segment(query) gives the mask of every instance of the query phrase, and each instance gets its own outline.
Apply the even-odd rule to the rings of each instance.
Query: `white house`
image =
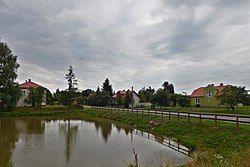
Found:
[[[131,95],[132,92],[133,102],[134,102],[133,105],[135,106],[140,102],[140,98],[138,94],[134,91],[132,91],[128,90]],[[126,93],[126,92],[124,89],[123,91],[119,91],[111,97],[115,100],[117,100],[117,97],[120,95],[123,99],[125,97]],[[132,106],[130,103],[130,108]]]
[[[28,79],[28,82],[26,79],[25,83],[23,83],[19,85],[21,89],[22,93],[22,95],[18,102],[17,103],[17,107],[24,106],[32,106],[26,101],[28,101],[29,89],[31,88],[35,89],[40,87],[44,88],[45,87],[43,87],[40,85],[31,81],[31,79]],[[45,88],[44,97],[43,97],[44,99],[42,103],[42,105],[46,105],[46,88]]]

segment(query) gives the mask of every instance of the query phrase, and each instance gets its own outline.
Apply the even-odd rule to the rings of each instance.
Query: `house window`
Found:
[[[195,104],[200,104],[200,99],[198,98],[195,99]]]
[[[208,91],[207,94],[208,96],[212,96],[214,92],[212,91]]]

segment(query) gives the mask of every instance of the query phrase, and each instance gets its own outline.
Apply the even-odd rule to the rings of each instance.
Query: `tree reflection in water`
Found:
[[[68,120],[63,122],[62,124],[60,121],[59,127],[59,131],[62,131],[65,137],[65,150],[66,158],[66,162],[69,163],[71,155],[72,155],[73,149],[75,147],[76,141],[76,137],[78,133],[78,123],[77,125],[75,124],[71,125],[71,122],[69,118]]]
[[[19,133],[15,125],[15,120],[10,118],[1,118],[0,121],[0,166],[8,167],[12,167],[13,165],[11,160],[12,156],[12,151],[15,147],[15,142],[19,141],[18,140],[18,135]]]
[[[45,122],[41,122],[41,119],[27,118],[29,119],[21,118],[0,118],[0,166],[7,167],[11,167],[13,166],[12,161],[12,154],[15,147],[15,143],[18,142],[19,136],[20,134],[24,135],[25,143],[28,143],[30,138],[29,137],[30,134],[44,134],[45,128]]]
[[[129,144],[128,138],[135,144],[139,136],[156,141],[177,151],[178,151],[184,147],[179,147],[179,143],[170,142],[161,138],[156,137],[148,133],[135,130],[130,126],[119,124],[114,124],[106,120],[74,120],[67,118],[63,119],[39,118],[34,118],[30,117],[26,118],[22,117],[23,118],[0,118],[0,166],[7,167],[13,167],[12,159],[17,163],[24,164],[27,162],[33,163],[32,160],[36,163],[40,163],[40,158],[56,164],[57,160],[53,160],[52,156],[53,156],[63,161],[58,161],[61,166],[67,163],[69,167],[78,162],[74,158],[84,157],[77,160],[79,161],[83,161],[90,164],[96,159],[90,160],[88,152],[83,148],[92,149],[92,141],[95,145],[93,147],[95,155],[101,152],[100,156],[103,158],[103,162],[108,164],[116,160],[111,158],[103,157],[102,155],[106,154],[108,150],[110,151],[117,150],[123,155],[124,153],[123,142]],[[29,156],[39,157],[29,160]],[[144,149],[140,142],[138,148]],[[15,155],[19,155],[19,159],[15,159]],[[16,152],[15,146],[20,149]],[[106,148],[102,150],[98,150],[98,148]],[[100,143],[100,139],[105,142]],[[50,153],[46,152],[48,150],[52,151]],[[114,137],[111,141],[111,136]],[[171,147],[167,145],[170,143]],[[81,148],[78,149],[76,145]]]

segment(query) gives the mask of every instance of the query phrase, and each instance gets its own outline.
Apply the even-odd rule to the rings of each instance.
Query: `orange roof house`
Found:
[[[17,103],[18,108],[19,107],[22,106],[30,106],[27,101],[29,93],[29,89],[34,88],[32,89],[36,89],[40,87],[44,88],[44,87],[32,81],[30,80],[32,79],[29,79],[27,80],[23,83],[18,86],[20,87],[22,92],[22,96],[21,97]],[[44,103],[43,101],[42,105],[46,105],[46,89],[45,87],[44,98]]]
[[[30,79],[27,81],[26,79],[25,83],[20,84],[19,86],[21,89],[25,89],[34,88],[35,89],[39,87],[43,87],[42,86],[38,84],[31,81],[31,79]]]
[[[221,82],[218,86],[214,86],[214,84],[209,84],[208,86],[204,87],[200,87],[194,90],[190,96],[191,102],[190,100],[191,106],[197,106],[195,105],[204,106],[210,106],[212,107],[220,105],[218,100],[217,97],[222,91],[225,87]]]

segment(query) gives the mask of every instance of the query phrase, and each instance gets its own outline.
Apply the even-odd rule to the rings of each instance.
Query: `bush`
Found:
[[[198,108],[202,106],[200,104],[196,104],[196,105],[194,106]]]

